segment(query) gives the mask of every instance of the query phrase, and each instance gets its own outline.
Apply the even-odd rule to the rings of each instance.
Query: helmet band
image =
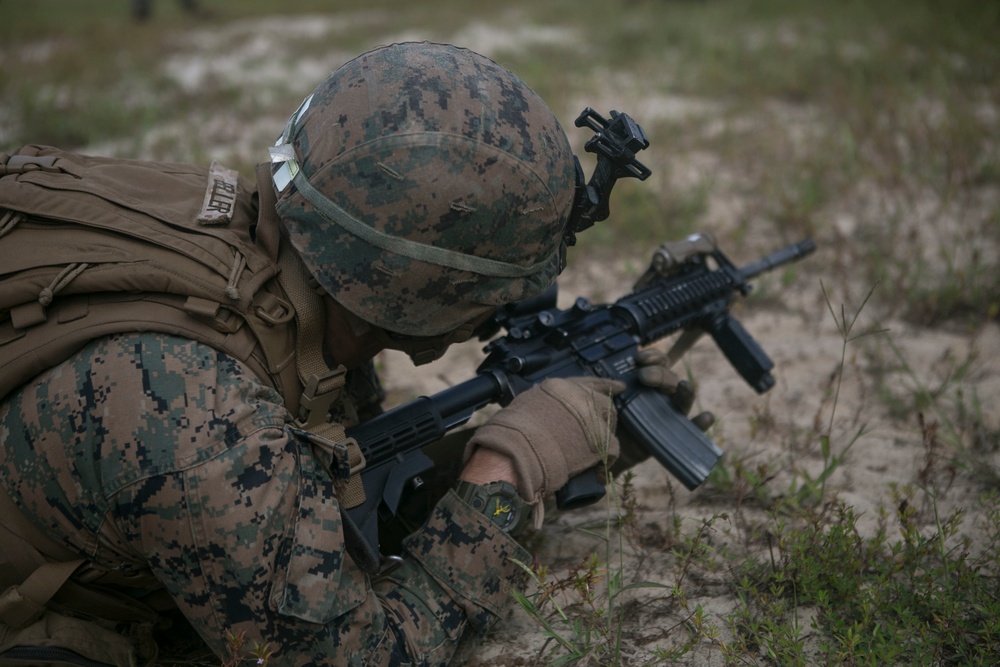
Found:
[[[303,198],[310,203],[323,218],[364,241],[371,246],[409,258],[445,267],[469,272],[488,277],[505,278],[522,278],[539,273],[552,263],[550,256],[539,262],[526,266],[475,256],[388,235],[356,219],[313,187],[295,160],[288,157],[285,151],[274,151],[283,153],[282,167],[272,175],[276,186],[281,191],[289,178]]]

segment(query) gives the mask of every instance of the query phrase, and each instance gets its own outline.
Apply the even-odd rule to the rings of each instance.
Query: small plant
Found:
[[[874,535],[864,536],[853,509],[836,502],[820,513],[806,513],[793,526],[773,520],[777,555],[749,558],[734,568],[732,588],[740,604],[727,621],[735,639],[721,644],[730,664],[878,664],[984,664],[1000,650],[1000,594],[992,583],[998,574],[996,554],[987,549],[974,551],[968,538],[959,537],[964,514],[960,511],[937,521],[932,532],[920,527],[913,500],[914,489],[903,490],[895,517],[902,539],[893,541],[885,523]],[[999,527],[992,513],[987,534],[995,541]],[[983,499],[996,508],[996,497]]]
[[[227,648],[228,656],[222,663],[222,667],[238,667],[242,665],[255,665],[259,667],[267,667],[274,652],[267,643],[263,644],[255,643],[252,648],[247,648],[247,639],[245,630],[238,633],[227,633]]]
[[[793,480],[788,496],[800,506],[813,506],[823,501],[826,497],[826,486],[830,478],[842,464],[847,454],[865,433],[865,424],[861,425],[851,434],[839,452],[833,452],[831,440],[835,424],[835,419],[847,361],[847,351],[850,344],[864,337],[885,333],[887,329],[872,329],[859,333],[854,333],[859,318],[873,294],[878,284],[872,286],[853,315],[849,319],[845,308],[842,303],[838,314],[834,309],[825,285],[821,283],[822,290],[827,307],[837,326],[842,342],[839,363],[835,375],[828,422],[826,428],[819,433],[820,454],[823,464],[818,475],[812,475],[806,470],[799,470],[797,475]]]

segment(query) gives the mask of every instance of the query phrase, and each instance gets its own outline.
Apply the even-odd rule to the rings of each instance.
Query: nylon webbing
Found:
[[[304,389],[299,405],[299,426],[330,442],[329,456],[343,455],[331,446],[338,443],[347,447],[347,467],[352,471],[347,480],[338,477],[338,500],[344,508],[353,508],[365,502],[365,495],[359,472],[365,465],[363,454],[355,441],[346,438],[343,425],[329,420],[329,409],[339,397],[345,383],[345,367],[330,370],[323,354],[323,303],[310,284],[308,273],[289,243],[271,236],[279,231],[274,195],[269,182],[258,178],[261,218],[274,215],[274,219],[258,225],[262,245],[278,242],[279,281],[296,313],[297,332],[296,339],[296,366]]]
[[[280,239],[280,222],[275,208],[276,200],[268,178],[264,179],[266,166],[258,166],[259,219],[257,231],[261,245],[271,253],[275,253],[280,268],[279,281],[295,311],[296,327],[296,366],[302,386],[308,389],[312,382],[314,395],[337,392],[343,387],[345,369],[341,367],[331,370],[327,364],[323,352],[323,307],[322,300],[311,287],[307,271],[289,244]],[[327,420],[325,415],[300,414],[299,418],[304,426]]]
[[[0,623],[17,630],[37,620],[44,612],[49,601],[69,580],[74,571],[84,563],[83,558],[77,560],[57,563],[47,563],[37,568],[22,584],[8,588],[0,598]]]
[[[0,551],[0,564],[7,563],[8,567],[0,568],[0,588],[22,581],[47,560],[74,560],[77,556],[68,549],[48,537],[29,520],[5,490],[0,489],[0,529],[7,533],[3,540],[4,547]]]
[[[279,252],[279,264],[282,268],[281,282],[295,310],[299,326],[296,342],[297,349],[296,362],[305,387],[299,406],[300,424],[304,429],[312,432],[333,443],[344,443],[347,447],[349,469],[353,471],[362,469],[365,462],[359,446],[352,440],[345,441],[344,425],[329,421],[329,410],[344,386],[346,369],[342,366],[331,372],[322,355],[322,308],[305,275],[304,269],[288,243],[282,243]],[[355,473],[338,485],[338,500],[344,508],[353,508],[365,502],[365,495],[359,474]]]
[[[449,268],[471,272],[487,277],[518,278],[534,275],[543,270],[552,262],[550,257],[529,266],[525,266],[462,253],[447,249],[415,242],[408,239],[387,235],[359,221],[326,197],[310,184],[302,170],[298,169],[292,181],[301,194],[326,219],[373,246],[402,256]]]
[[[156,616],[147,606],[132,598],[106,589],[78,584],[69,578],[79,570],[80,576],[104,583],[146,585],[156,580],[143,576],[119,576],[115,573],[107,573],[79,557],[43,533],[29,520],[4,490],[0,490],[0,528],[4,531],[3,547],[0,551],[0,579],[5,590],[0,598],[0,621],[14,628],[21,627],[37,618],[53,598],[65,607],[120,622],[152,622]]]

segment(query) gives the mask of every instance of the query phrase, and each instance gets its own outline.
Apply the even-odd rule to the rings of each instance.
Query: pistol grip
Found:
[[[592,468],[581,473],[570,479],[567,484],[557,491],[555,496],[557,507],[561,510],[570,510],[580,508],[591,504],[603,498],[606,492],[597,474],[597,468]]]
[[[619,428],[624,428],[632,438],[691,491],[703,483],[723,453],[713,441],[676,408],[666,395],[650,390],[639,390],[624,399],[618,413]],[[605,490],[596,473],[595,468],[573,477],[556,495],[557,507],[562,510],[574,509],[591,504],[603,498]]]

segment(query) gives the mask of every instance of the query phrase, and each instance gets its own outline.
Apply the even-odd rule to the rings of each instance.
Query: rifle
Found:
[[[499,309],[483,336],[505,328],[507,333],[484,346],[487,355],[473,378],[433,395],[421,397],[346,430],[358,442],[367,464],[361,474],[367,501],[345,512],[349,551],[359,565],[372,573],[379,570],[378,519],[395,516],[407,489],[421,486],[421,477],[435,466],[421,448],[441,439],[449,431],[467,422],[476,410],[494,402],[505,406],[517,395],[550,377],[599,376],[623,380],[627,389],[614,398],[619,426],[690,490],[698,487],[705,479],[723,452],[661,393],[639,383],[635,355],[639,348],[683,330],[668,356],[675,361],[703,331],[709,333],[735,369],[760,394],[773,387],[773,362],[729,311],[734,298],[751,292],[749,281],[760,274],[808,255],[817,247],[809,238],[739,269],[705,236],[693,236],[682,242],[696,249],[694,257],[680,264],[676,260],[678,244],[665,244],[655,253],[651,266],[633,291],[609,305],[595,305],[581,296],[570,309],[556,309],[554,289],[537,298]],[[584,506],[603,497],[605,491],[593,470],[573,478],[555,497],[561,509]]]
[[[468,421],[476,410],[492,403],[507,405],[515,396],[547,378],[593,375],[623,380],[627,389],[615,397],[619,425],[690,490],[701,484],[723,452],[663,395],[639,384],[635,356],[638,348],[684,330],[668,354],[673,362],[706,330],[746,381],[761,394],[773,385],[772,362],[729,311],[733,298],[750,293],[749,281],[759,274],[805,256],[816,248],[810,239],[791,246],[739,270],[706,234],[673,244],[665,243],[655,252],[650,268],[632,292],[610,305],[595,306],[581,296],[570,310],[556,309],[556,286],[541,296],[498,309],[492,321],[477,332],[484,341],[505,328],[508,333],[485,346],[486,358],[473,378],[429,397],[422,397],[348,429],[347,436],[356,440],[366,461],[361,475],[366,501],[343,512],[347,549],[358,565],[371,574],[381,570],[378,523],[396,516],[407,489],[423,486],[422,476],[435,467],[433,460],[421,450]],[[575,155],[576,188],[563,242],[574,246],[577,233],[608,217],[610,193],[618,178],[646,179],[652,172],[635,157],[650,144],[642,128],[627,114],[611,111],[609,120],[587,107],[574,122],[595,132],[584,148],[597,156],[597,164],[588,182]],[[587,505],[603,497],[605,491],[593,470],[575,477],[555,495],[562,510]]]

